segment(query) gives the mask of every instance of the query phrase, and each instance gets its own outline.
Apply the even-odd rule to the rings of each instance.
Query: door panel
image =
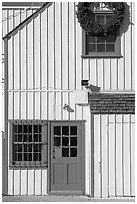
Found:
[[[81,192],[82,194],[82,158],[84,155],[84,150],[82,150],[82,143],[81,145],[82,137],[82,126],[80,122],[55,122],[51,123],[51,150],[50,167],[51,171],[50,182],[50,191],[53,192],[75,192]]]

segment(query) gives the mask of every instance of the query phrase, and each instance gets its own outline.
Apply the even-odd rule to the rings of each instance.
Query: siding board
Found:
[[[18,170],[14,170],[14,195],[19,195],[20,193],[20,184],[21,186],[20,181],[20,171]]]
[[[21,185],[21,195],[26,195],[27,193],[27,184],[26,186],[27,178],[27,170],[22,170],[21,173],[21,182],[22,180]]]
[[[33,105],[34,107],[33,98],[33,92],[28,92],[28,98],[26,106],[28,106],[28,119],[33,119]]]
[[[42,170],[42,195],[47,195],[47,170]]]
[[[125,115],[124,118],[124,145],[123,143],[124,147],[124,196],[130,196],[130,154],[129,143],[130,145],[129,140],[129,124],[128,126],[129,120],[129,115]]]
[[[33,88],[38,89],[40,89],[40,17],[38,16],[34,21],[34,45],[33,44],[34,48],[33,46],[34,50],[34,56],[35,72],[35,87]]]
[[[90,78],[91,82],[95,87],[96,83],[96,69],[95,71],[96,67],[96,63],[95,59],[90,59]]]
[[[94,182],[95,180],[94,187],[94,196],[95,198],[99,198],[101,196],[100,187],[100,164],[99,166],[100,158],[100,115],[95,115],[94,118]]]
[[[29,170],[28,173],[28,195],[34,195],[34,193],[33,189],[34,183],[33,170]]]
[[[75,54],[75,50],[73,49],[75,49],[74,45],[75,47],[74,31],[74,5],[73,3],[69,3],[69,28],[68,26],[69,32],[69,37],[68,42],[69,40],[69,46],[68,44],[69,48],[69,89],[75,89],[75,59],[74,61]]]
[[[33,87],[33,23],[32,21],[29,25],[28,23],[28,30],[27,28],[28,32],[27,34],[28,36],[28,52],[29,52],[27,60],[28,66],[28,80],[29,78],[28,83],[28,89],[31,89],[32,91]]]
[[[116,185],[116,196],[118,196],[122,195],[122,150],[121,152],[122,146],[122,117],[121,115],[117,115],[116,118],[116,182],[117,180]]]
[[[21,89],[26,89],[26,28],[23,28],[23,30],[21,30],[21,54],[22,52],[21,57]]]
[[[47,29],[48,31],[47,26],[48,28],[47,21],[47,10],[41,14],[41,25],[42,23],[41,30],[41,47],[42,51],[41,56],[41,67],[42,77],[41,81],[42,79],[41,85],[42,83],[42,89],[47,89],[47,75],[48,71],[47,70],[48,62],[47,55],[48,57],[47,51],[48,47],[47,49],[48,44],[47,35]]]
[[[26,119],[26,93],[25,92],[21,92],[21,119]]]
[[[107,138],[107,115],[102,115],[102,131],[101,129],[102,133],[102,197],[106,197],[107,199],[108,195],[108,179],[107,174],[108,176],[107,160],[108,151],[107,146],[107,141],[108,143]]]
[[[61,89],[61,40],[62,42],[61,35],[61,24],[60,17],[61,7],[59,2],[58,1],[55,5],[55,34],[54,32],[55,37],[54,35],[55,41],[55,62],[54,60],[55,64],[55,89]]]
[[[34,183],[35,187],[35,195],[40,195],[41,193],[41,170],[36,170],[35,173],[35,185]]]
[[[109,118],[109,123],[110,121],[109,128],[109,195],[111,196],[115,196],[115,128],[114,119],[114,115],[110,115]]]
[[[63,15],[62,22],[62,51],[63,55],[62,56],[62,88],[64,89],[68,89],[68,65],[69,67],[68,62],[68,4],[67,2],[63,2],[62,5],[62,17]]]
[[[135,196],[135,116],[133,115],[131,115],[131,196]]]

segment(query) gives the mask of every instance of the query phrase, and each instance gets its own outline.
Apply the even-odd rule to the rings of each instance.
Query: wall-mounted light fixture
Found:
[[[63,109],[68,111],[69,112],[74,112],[74,111],[69,105],[65,104],[64,105]]]

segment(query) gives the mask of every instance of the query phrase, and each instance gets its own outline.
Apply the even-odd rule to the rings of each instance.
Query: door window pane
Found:
[[[59,126],[54,126],[54,135],[61,135],[61,127]]]
[[[77,146],[77,137],[71,137],[70,140],[70,146]]]
[[[77,126],[70,126],[70,135],[77,135]]]
[[[62,148],[62,157],[69,157],[69,148]]]
[[[62,146],[69,146],[69,138],[67,137],[63,137],[62,140]]]
[[[70,157],[77,157],[77,148],[71,148],[70,151]]]
[[[62,135],[69,135],[69,126],[62,126]]]
[[[54,137],[54,146],[60,146],[61,144],[61,138],[59,137]]]

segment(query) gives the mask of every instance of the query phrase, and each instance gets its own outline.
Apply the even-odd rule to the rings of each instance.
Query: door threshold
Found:
[[[62,196],[67,195],[67,196],[70,195],[84,195],[84,193],[80,191],[51,191],[47,194],[52,195],[64,195]]]

